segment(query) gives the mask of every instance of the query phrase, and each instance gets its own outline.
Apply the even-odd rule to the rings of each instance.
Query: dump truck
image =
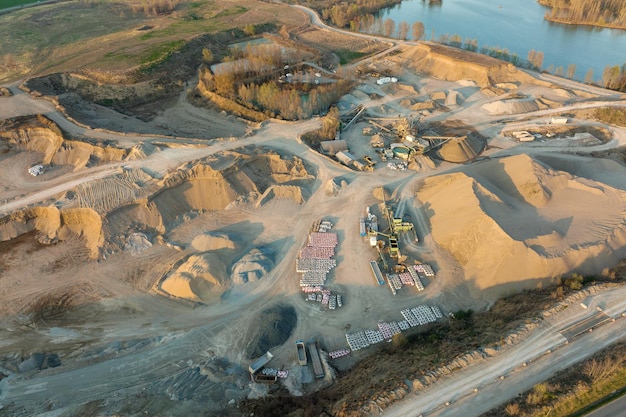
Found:
[[[305,345],[303,341],[299,340],[294,343],[296,343],[297,355],[298,363],[301,365],[305,366],[307,363],[307,358],[306,354]]]
[[[268,363],[269,363],[273,356],[268,350],[264,355],[251,364],[249,366],[249,372],[253,375],[261,369]]]

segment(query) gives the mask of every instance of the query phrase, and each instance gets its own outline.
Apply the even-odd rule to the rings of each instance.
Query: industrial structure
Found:
[[[389,257],[399,259],[401,255],[398,240],[398,235],[402,233],[412,232],[414,241],[418,241],[417,235],[415,231],[413,223],[407,222],[400,217],[395,217],[394,212],[390,205],[383,198],[383,213],[387,221],[389,227],[388,232],[384,233],[378,230],[378,224],[376,216],[371,213],[369,207],[366,209],[367,217],[360,219],[360,230],[361,236],[368,235],[370,246],[375,247],[386,269],[388,268],[387,262],[383,255],[384,241],[379,241],[377,236],[382,236],[387,238],[387,249]]]

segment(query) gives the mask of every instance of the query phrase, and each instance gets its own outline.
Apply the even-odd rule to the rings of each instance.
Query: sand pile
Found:
[[[540,109],[540,106],[536,99],[525,99],[523,100],[502,100],[484,104],[481,108],[492,115],[501,115],[525,113],[535,111]]]
[[[229,283],[225,281],[226,273],[226,265],[222,262],[222,258],[214,252],[207,252],[199,254],[192,255],[165,279],[161,284],[161,289],[166,292],[174,296],[198,302],[203,302],[209,304],[219,302],[219,297],[230,287]]]
[[[216,233],[208,232],[195,237],[192,242],[192,246],[196,251],[201,252],[205,252],[214,250],[225,249],[235,249],[235,244],[230,238],[227,234],[223,233],[215,232]]]
[[[456,163],[463,163],[474,160],[484,150],[485,142],[481,139],[473,135],[465,137],[458,137],[447,142],[434,152],[437,157],[445,161]]]
[[[39,239],[43,243],[48,243],[57,240],[65,240],[75,237],[82,238],[92,257],[97,257],[99,248],[103,245],[102,220],[99,214],[92,209],[84,208],[73,208],[60,210],[53,206],[47,207],[38,207],[17,212],[0,219],[0,241],[10,240],[20,235],[36,230],[41,233]]]
[[[465,173],[459,172],[428,178],[417,194],[422,204],[428,204],[433,238],[454,256],[464,269],[465,278],[470,282],[478,297],[494,299],[504,294],[526,288],[532,288],[575,270],[585,274],[598,273],[617,262],[626,252],[626,230],[623,219],[626,212],[626,192],[592,179],[578,177],[539,162],[526,155],[520,155],[496,160],[485,161],[468,168]],[[595,163],[601,168],[604,161],[587,159],[587,170],[592,170]]]
[[[420,72],[425,72],[437,78],[450,81],[467,80],[472,80],[482,87],[498,83],[509,82],[527,82],[538,83],[534,78],[518,70],[511,64],[483,55],[441,45],[421,43],[415,46],[405,46],[400,54],[387,58],[394,60],[404,67]]]
[[[297,186],[289,185],[275,185],[268,188],[265,192],[259,199],[257,206],[258,207],[276,199],[281,200],[289,200],[295,202],[296,204],[300,204],[304,203],[305,199],[303,195],[302,188]]]
[[[19,148],[30,151],[38,152],[43,154],[42,163],[56,165],[71,165],[77,169],[87,166],[92,166],[100,162],[120,161],[127,157],[128,150],[93,145],[83,142],[64,139],[60,130],[54,122],[41,115],[36,115],[4,120],[0,124],[0,137],[7,139],[9,143]]]
[[[300,158],[288,157],[273,153],[251,155],[233,152],[230,159],[213,163],[209,162],[196,163],[165,178],[163,182],[164,189],[150,199],[156,206],[166,225],[175,220],[177,216],[191,211],[204,210],[209,211],[224,210],[232,204],[265,204],[275,198],[292,200],[299,204],[305,201],[309,189],[313,182],[313,178],[308,172]]]
[[[239,261],[234,264],[232,268],[231,279],[233,284],[239,285],[260,280],[269,272],[273,269],[274,263],[270,256],[270,254],[255,248],[242,257]]]

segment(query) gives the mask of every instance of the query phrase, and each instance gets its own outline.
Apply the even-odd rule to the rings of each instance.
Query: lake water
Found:
[[[546,21],[543,16],[548,9],[531,0],[443,0],[439,3],[431,3],[427,0],[406,0],[397,6],[380,12],[379,17],[394,19],[397,28],[400,22],[405,21],[411,25],[416,21],[421,21],[425,27],[424,38],[430,40],[434,31],[435,41],[443,34],[457,34],[464,40],[468,38],[477,40],[479,49],[484,46],[493,46],[508,49],[509,53],[514,53],[526,60],[529,51],[533,49],[544,53],[543,68],[562,66],[566,73],[568,65],[576,64],[576,78],[582,80],[589,69],[593,69],[595,81],[600,79],[606,66],[623,65],[626,61],[626,31],[557,24]]]

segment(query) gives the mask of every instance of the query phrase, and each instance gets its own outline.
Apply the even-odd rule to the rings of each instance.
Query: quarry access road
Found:
[[[479,416],[506,401],[531,388],[535,384],[546,380],[556,373],[625,338],[626,330],[626,318],[622,318],[620,314],[626,311],[626,287],[604,289],[595,295],[589,309],[583,309],[575,302],[540,323],[524,337],[521,342],[503,348],[495,355],[445,377],[419,392],[412,393],[388,409],[382,414],[387,417],[426,416],[455,417]],[[615,320],[569,341],[561,335],[562,330],[594,314],[597,305],[607,305],[605,312]]]

